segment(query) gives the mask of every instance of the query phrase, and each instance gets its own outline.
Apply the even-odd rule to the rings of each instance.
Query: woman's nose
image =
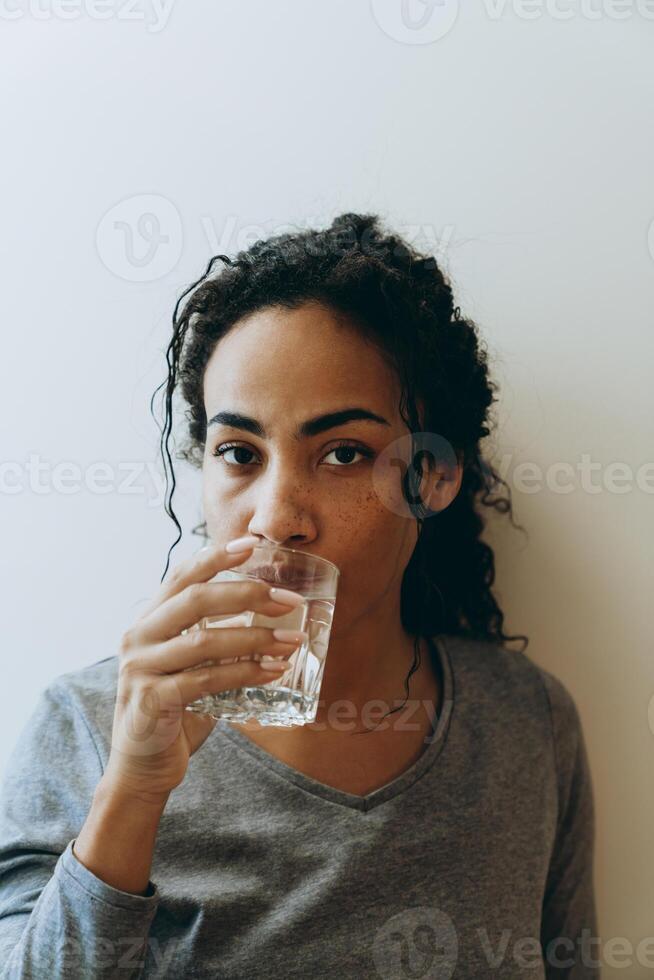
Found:
[[[287,489],[280,488],[279,492],[263,494],[257,501],[248,526],[248,532],[279,545],[290,545],[310,541],[316,536],[316,524],[304,501],[299,498],[297,491],[292,493]]]

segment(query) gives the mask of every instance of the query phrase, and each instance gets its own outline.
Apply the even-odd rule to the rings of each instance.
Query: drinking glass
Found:
[[[235,568],[220,571],[210,581],[245,581],[255,579],[297,592],[304,597],[305,602],[281,616],[270,617],[251,610],[237,615],[228,614],[206,617],[189,629],[230,628],[250,625],[306,631],[308,638],[288,657],[288,670],[267,682],[206,695],[188,705],[185,709],[242,724],[254,718],[262,725],[290,727],[315,722],[336,598],[339,570],[331,561],[305,552],[261,542],[254,547],[250,556]],[[216,661],[208,660],[202,664],[211,664]]]

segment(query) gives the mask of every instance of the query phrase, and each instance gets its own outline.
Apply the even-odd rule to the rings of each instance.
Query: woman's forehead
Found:
[[[273,408],[288,410],[293,405],[293,414],[299,421],[323,407],[325,411],[357,404],[386,417],[397,412],[400,388],[396,373],[377,349],[353,330],[345,331],[324,320],[312,323],[309,312],[286,311],[291,318],[288,322],[266,311],[234,327],[216,346],[207,365],[204,377],[204,395],[208,414],[223,410],[223,403],[213,409],[218,400],[231,402],[230,409],[238,402],[238,410]]]

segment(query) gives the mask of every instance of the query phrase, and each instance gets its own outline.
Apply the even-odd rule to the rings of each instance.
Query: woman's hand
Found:
[[[206,616],[238,614],[250,609],[266,616],[287,614],[295,603],[275,601],[269,597],[269,584],[257,581],[209,582],[219,571],[237,566],[251,554],[252,546],[233,555],[212,546],[176,566],[145,613],[123,637],[119,653],[119,670],[110,755],[102,783],[113,789],[149,802],[161,802],[183,781],[191,756],[201,746],[215,726],[215,718],[185,710],[185,706],[203,696],[245,686],[267,683],[288,668],[287,660],[302,641],[302,633],[277,641],[271,628],[253,626],[197,629],[182,635]],[[285,657],[279,670],[268,670],[251,658],[267,655]],[[208,660],[217,661],[213,666],[196,666]]]

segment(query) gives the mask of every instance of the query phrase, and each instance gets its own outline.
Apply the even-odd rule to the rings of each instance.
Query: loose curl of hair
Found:
[[[492,508],[513,520],[510,488],[481,454],[480,441],[490,433],[489,420],[497,386],[489,379],[487,351],[479,339],[476,325],[455,307],[451,287],[433,256],[421,254],[398,235],[383,233],[378,215],[343,213],[325,230],[306,229],[257,241],[232,259],[223,254],[212,257],[203,276],[181,293],[173,313],[173,334],[166,352],[168,376],[151,396],[151,412],[156,394],[165,385],[165,419],[160,442],[167,487],[165,510],[177,527],[179,535],[171,547],[161,581],[166,576],[172,551],[183,533],[172,507],[175,479],[169,444],[173,421],[173,396],[177,387],[186,403],[187,439],[175,456],[201,469],[207,432],[203,392],[204,371],[217,343],[243,316],[271,306],[294,310],[308,302],[316,302],[346,320],[371,341],[394,368],[401,382],[400,415],[411,433],[435,432],[452,446],[463,469],[461,488],[451,504],[439,513],[428,512],[414,491],[422,475],[422,452],[414,452],[402,481],[403,494],[418,524],[419,536],[401,584],[401,619],[404,629],[414,636],[414,661],[405,680],[406,699],[409,695],[409,679],[420,664],[420,639],[443,633],[502,643],[517,639],[529,643],[527,636],[503,634],[504,616],[492,591],[495,575],[494,551],[480,539],[486,523],[481,508]],[[424,407],[424,431],[416,409],[418,398]],[[192,530],[207,539],[205,522]],[[506,497],[495,494],[500,485],[508,491]],[[213,266],[220,260],[224,265],[216,275]],[[172,478],[169,488],[166,457]]]

